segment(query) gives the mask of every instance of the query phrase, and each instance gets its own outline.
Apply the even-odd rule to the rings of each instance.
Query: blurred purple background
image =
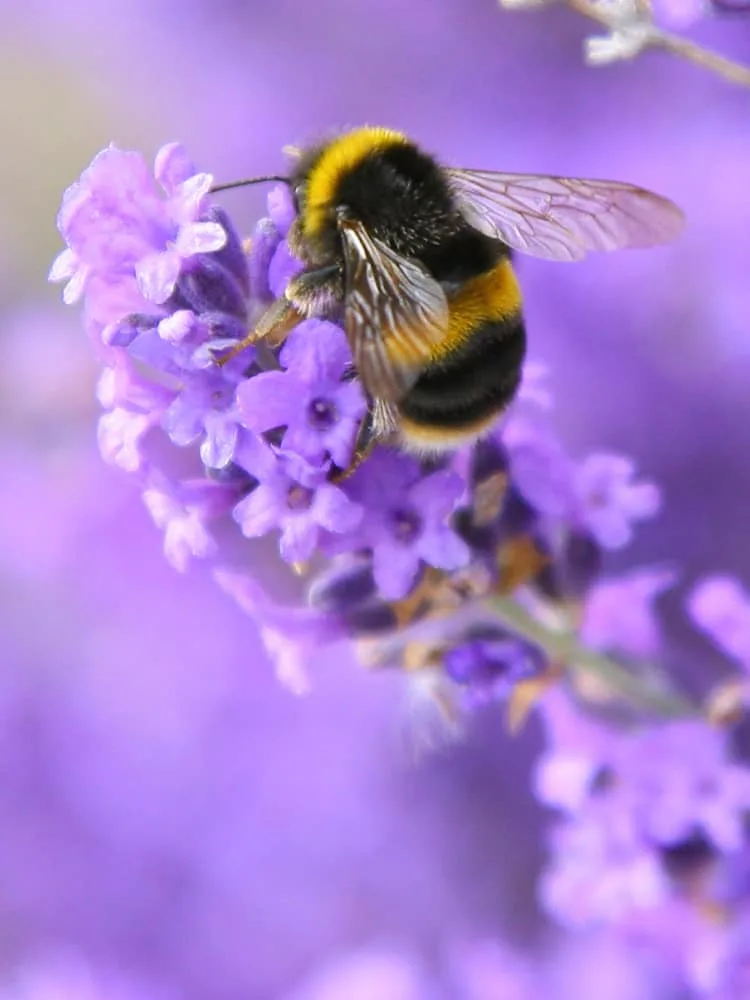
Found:
[[[674,248],[594,260],[577,266],[522,261],[532,357],[550,364],[559,432],[577,456],[594,447],[627,451],[666,491],[667,509],[620,562],[676,560],[687,584],[703,571],[722,567],[750,580],[748,418],[750,414],[750,135],[747,93],[661,53],[595,72],[582,64],[581,39],[592,27],[566,11],[509,14],[489,0],[317,0],[134,0],[5,2],[0,50],[4,241],[0,257],[0,399],[3,487],[0,493],[0,976],[49,954],[70,953],[179,998],[355,1000],[357,971],[315,972],[351,952],[350,962],[381,962],[382,1000],[416,1000],[437,984],[453,998],[452,974],[471,1000],[507,999],[479,982],[489,959],[474,942],[498,937],[530,956],[548,949],[554,933],[538,918],[533,896],[544,818],[528,790],[528,767],[539,738],[535,726],[511,741],[492,712],[478,718],[465,743],[415,763],[409,752],[409,718],[399,677],[369,676],[350,661],[320,663],[310,698],[294,699],[273,678],[252,624],[198,569],[180,577],[164,563],[159,536],[130,481],[100,461],[95,444],[95,366],[76,318],[44,280],[59,243],[53,222],[61,192],[108,141],[151,153],[166,140],[181,139],[203,168],[223,180],[279,169],[282,147],[344,125],[372,122],[406,129],[447,162],[459,165],[616,177],[653,187],[678,200],[690,218],[687,236]],[[677,590],[667,601],[677,669],[688,684],[705,689],[718,662],[682,629]],[[731,18],[701,26],[694,37],[750,61],[750,22]],[[594,981],[603,953],[582,944],[559,965],[556,982]],[[242,192],[225,202],[248,232],[262,208],[262,194]],[[621,989],[623,1000],[643,996],[631,978]],[[524,1000],[519,976],[507,1000]]]

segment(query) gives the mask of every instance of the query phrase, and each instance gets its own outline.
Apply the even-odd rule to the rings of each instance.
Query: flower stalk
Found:
[[[653,23],[651,4],[624,0],[612,3],[604,3],[597,0],[564,0],[565,6],[607,29],[610,33],[607,37],[588,39],[586,45],[587,61],[592,64],[600,64],[636,57],[648,49],[660,49],[717,75],[728,82],[738,86],[750,87],[750,67],[705,47],[679,34],[664,30]],[[540,6],[537,0],[500,0],[502,6],[511,9]]]
[[[544,651],[551,662],[595,679],[614,694],[626,700],[635,708],[665,719],[694,718],[699,715],[699,708],[679,693],[655,681],[653,674],[647,670],[637,674],[609,656],[584,645],[572,629],[550,627],[526,609],[518,599],[511,596],[494,597],[490,602],[491,611],[500,624]]]

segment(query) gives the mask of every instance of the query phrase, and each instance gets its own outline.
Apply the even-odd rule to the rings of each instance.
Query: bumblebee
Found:
[[[443,166],[405,135],[385,128],[362,126],[298,153],[290,177],[261,178],[216,187],[215,191],[263,180],[280,180],[290,185],[298,213],[289,235],[290,248],[306,266],[231,355],[262,339],[276,345],[305,317],[342,315],[356,372],[372,404],[358,436],[354,465],[376,441],[386,440],[422,454],[452,451],[491,430],[518,390],[526,344],[521,295],[510,257],[514,251],[562,261],[577,261],[589,252],[651,246],[671,241],[683,227],[683,215],[672,202],[646,190],[620,182],[458,169]]]

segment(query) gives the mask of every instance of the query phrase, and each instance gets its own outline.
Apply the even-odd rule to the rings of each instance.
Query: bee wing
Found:
[[[443,290],[422,265],[398,254],[369,234],[362,223],[346,219],[340,223],[345,259],[346,294],[345,324],[357,371],[368,392],[374,397],[387,401],[396,401],[404,396],[430,357],[434,347],[443,339],[448,327],[448,304]]]
[[[579,260],[589,252],[652,246],[672,241],[684,227],[684,216],[678,207],[667,199],[639,187],[621,182],[447,168],[446,172],[461,213],[471,226],[517,250],[539,257],[567,261]]]

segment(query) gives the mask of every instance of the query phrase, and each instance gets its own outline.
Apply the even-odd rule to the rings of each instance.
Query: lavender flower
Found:
[[[723,650],[746,670],[750,670],[750,597],[736,579],[724,576],[714,576],[705,579],[694,589],[689,600],[688,609],[695,623]]]
[[[444,667],[447,675],[457,684],[467,689],[469,704],[478,704],[508,697],[518,682],[533,676],[544,668],[544,658],[537,647],[499,629],[479,626],[468,631],[466,635],[454,639],[454,645],[444,653]]]
[[[280,529],[279,552],[284,561],[295,563],[304,562],[312,557],[323,531],[347,535],[357,528],[362,518],[362,508],[350,499],[345,492],[327,481],[324,470],[308,464],[301,455],[276,453],[260,445],[252,449],[246,449],[238,457],[241,465],[258,479],[259,484],[234,507],[233,516],[246,537],[258,537],[275,528]]]
[[[66,299],[85,298],[85,324],[106,366],[97,392],[104,409],[98,438],[105,458],[138,476],[147,508],[164,535],[167,558],[183,571],[193,557],[212,561],[217,581],[256,617],[264,617],[264,639],[280,660],[280,670],[297,688],[314,645],[345,638],[375,641],[367,656],[373,662],[415,666],[436,674],[443,702],[463,707],[510,695],[517,683],[545,670],[546,656],[535,644],[494,621],[491,598],[526,587],[543,600],[603,603],[595,588],[603,550],[626,544],[634,522],[656,513],[659,495],[654,485],[634,482],[634,464],[622,456],[594,455],[577,466],[537,415],[552,405],[540,366],[528,368],[519,397],[519,410],[475,448],[430,465],[381,445],[350,477],[334,483],[331,472],[347,469],[368,401],[357,378],[344,329],[327,318],[302,322],[280,349],[246,350],[222,366],[216,361],[241,338],[261,307],[280,295],[301,266],[286,241],[296,211],[286,185],[270,191],[268,218],[260,222],[247,250],[227,217],[210,199],[211,176],[196,171],[179,145],[171,144],[158,152],[153,179],[140,155],[111,148],[101,153],[65,195],[58,222],[67,246],[52,268],[53,280],[70,279]],[[281,558],[299,571],[316,562],[324,568],[308,582],[309,609],[302,614],[273,605],[250,579],[235,576],[214,533],[214,524],[236,525],[237,543],[274,533]],[[604,615],[596,612],[585,627],[601,631]]]
[[[63,298],[69,303],[77,301],[97,279],[105,281],[120,268],[131,269],[138,290],[147,301],[161,305],[172,294],[183,263],[196,255],[217,250],[226,245],[227,237],[221,224],[202,217],[205,199],[212,182],[211,175],[196,173],[179,144],[171,144],[161,149],[155,163],[155,177],[167,195],[166,200],[160,198],[143,160],[138,154],[121,152],[113,145],[99,154],[78,182],[66,191],[57,223],[69,247],[55,259],[50,280],[68,280]]]
[[[668,569],[656,567],[635,570],[623,576],[598,580],[590,589],[586,599],[581,630],[582,641],[591,648],[619,652],[640,660],[651,660],[660,649],[661,636],[654,603],[663,592],[673,585],[676,575]]]
[[[633,483],[635,470],[633,461],[623,456],[600,453],[589,456],[575,473],[574,487],[578,506],[578,517],[580,522],[604,548],[619,549],[628,544],[632,537],[632,522],[652,518],[659,510],[660,500],[658,488],[650,482]]]
[[[284,427],[283,448],[319,465],[329,456],[340,469],[348,468],[358,427],[367,407],[361,388],[356,381],[341,381],[352,360],[343,330],[327,321],[307,320],[291,333],[280,355],[280,361],[286,370],[264,372],[242,383],[237,392],[238,407],[244,426],[258,434],[279,427]]]
[[[637,477],[631,458],[600,452],[574,462],[543,418],[550,410],[550,395],[532,369],[507,419],[474,447],[428,463],[381,443],[351,476],[347,471],[369,402],[358,380],[345,332],[332,318],[303,321],[280,348],[247,349],[224,365],[218,363],[301,267],[286,242],[295,209],[285,188],[276,190],[247,250],[224,212],[210,201],[211,177],[196,172],[178,145],[157,155],[154,181],[139,155],[108,148],[66,194],[58,223],[68,246],[53,267],[52,278],[68,280],[65,299],[84,298],[86,327],[105,366],[96,393],[103,408],[98,440],[105,458],[135,475],[170,562],[183,571],[195,557],[210,563],[215,582],[251,616],[283,682],[295,692],[307,691],[314,657],[337,643],[352,643],[370,667],[401,667],[453,728],[476,706],[508,701],[511,713],[538,700],[549,742],[534,773],[537,798],[563,814],[549,837],[550,859],[540,883],[540,900],[553,919],[568,927],[606,926],[657,954],[663,945],[682,981],[726,991],[742,980],[747,906],[723,893],[715,875],[748,850],[744,819],[750,812],[750,770],[735,760],[726,734],[697,718],[648,726],[633,716],[611,717],[608,685],[579,680],[573,692],[560,684],[566,666],[575,666],[575,650],[554,636],[575,632],[588,649],[642,663],[656,659],[662,642],[654,604],[676,577],[670,568],[644,568],[614,577],[603,575],[607,553],[629,544],[637,524],[659,513],[659,488]],[[737,583],[718,577],[705,580],[692,594],[689,609],[694,621],[746,669],[750,660],[748,599]],[[247,540],[273,534],[281,560],[307,576],[304,603],[276,603],[254,573],[235,568]],[[426,987],[424,977],[388,960],[378,972],[388,993],[419,996]],[[496,970],[483,978],[481,961],[459,989],[483,999],[500,983]],[[315,997],[366,987],[338,972],[310,988]],[[706,931],[701,913],[720,904],[728,918],[725,932]],[[502,615],[509,597],[536,625],[531,630]],[[667,914],[677,914],[674,932],[666,950],[664,928]]]
[[[695,956],[729,950],[729,941],[743,917],[747,898],[740,892],[740,906],[730,903],[714,875],[746,848],[744,820],[750,812],[750,768],[734,762],[726,735],[701,721],[672,723],[630,732],[587,721],[569,701],[559,696],[544,705],[551,745],[538,764],[536,790],[541,800],[562,810],[567,817],[554,829],[550,840],[551,860],[540,882],[540,896],[545,909],[568,926],[611,925],[642,948],[650,948],[655,956],[668,947],[663,934],[670,925],[674,933],[668,944],[678,977],[699,987],[708,957],[697,962]],[[719,935],[709,918],[720,905],[728,918]]]
[[[383,450],[358,470],[350,481],[347,492],[367,509],[360,532],[361,544],[372,551],[375,579],[382,594],[389,599],[398,599],[407,595],[412,588],[422,560],[431,566],[450,571],[466,565],[470,556],[469,548],[445,523],[455,508],[464,488],[460,478],[446,469],[423,475],[417,463],[405,456]]]

